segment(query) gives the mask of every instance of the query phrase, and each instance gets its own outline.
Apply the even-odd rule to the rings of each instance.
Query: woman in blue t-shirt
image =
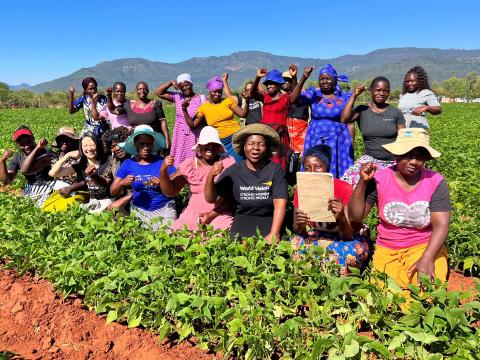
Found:
[[[110,189],[112,196],[120,195],[125,188],[131,186],[133,190],[131,205],[131,213],[134,214],[147,225],[156,231],[161,224],[165,224],[176,219],[177,216],[173,199],[163,194],[160,187],[160,168],[164,159],[155,155],[159,151],[166,148],[166,144],[165,139],[162,134],[156,133],[149,125],[140,125],[135,128],[134,133],[128,137],[123,146],[124,151],[133,156],[132,158],[124,161],[118,171]],[[175,172],[175,168],[172,165],[167,172],[171,174]]]

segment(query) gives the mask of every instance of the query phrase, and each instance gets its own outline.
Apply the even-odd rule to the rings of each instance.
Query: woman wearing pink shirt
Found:
[[[426,161],[440,156],[439,152],[430,147],[428,131],[420,128],[399,129],[396,141],[382,146],[396,156],[396,165],[376,173],[376,166],[372,163],[362,164],[360,171],[360,179],[350,199],[348,207],[351,221],[361,221],[366,218],[373,206],[377,205],[379,217],[378,234],[373,261],[373,268],[386,273],[391,277],[405,290],[409,284],[418,284],[418,273],[423,273],[431,279],[439,278],[445,281],[448,273],[447,250],[444,244],[448,234],[451,209],[448,185],[442,175],[424,167]]]
[[[112,112],[108,109],[108,104],[112,102],[115,108],[122,105],[126,100],[125,94],[126,92],[126,87],[125,83],[121,82],[115,82],[112,87],[106,90],[107,94],[107,105],[106,103],[99,114],[109,121],[112,129],[117,128],[123,126],[130,130],[134,129],[133,128],[128,121],[128,117],[125,113],[119,114],[116,110]],[[112,88],[113,90],[114,97],[112,100]]]
[[[173,174],[168,175],[167,170],[169,166],[173,165],[175,160],[173,156],[167,156],[160,170],[160,185],[162,192],[168,196],[172,197],[176,195],[188,184],[190,192],[188,204],[179,217],[172,225],[172,230],[178,230],[186,227],[190,230],[197,230],[199,226],[210,224],[216,229],[228,229],[231,225],[233,221],[230,207],[226,206],[223,201],[217,201],[217,203],[211,204],[205,201],[204,191],[206,180],[211,168],[216,162],[221,161],[225,169],[234,164],[235,160],[233,157],[226,155],[226,150],[219,137],[218,131],[214,127],[206,126],[201,130],[197,144],[191,149],[196,153],[195,157],[184,160]]]

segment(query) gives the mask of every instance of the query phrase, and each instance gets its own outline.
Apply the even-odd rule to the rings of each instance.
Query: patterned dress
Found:
[[[285,172],[288,161],[288,154],[290,146],[290,143],[287,125],[287,121],[290,105],[290,99],[288,94],[282,94],[277,100],[273,100],[267,92],[264,96],[263,117],[260,123],[270,126],[279,134],[280,140],[280,147],[277,153],[272,157],[272,161],[279,164]]]
[[[332,149],[332,159],[330,172],[337,178],[340,178],[344,173],[353,163],[354,151],[348,125],[340,122],[340,117],[344,107],[351,95],[351,91],[347,93],[342,91],[336,90],[332,99],[324,97],[321,91],[312,87],[303,92],[300,98],[302,103],[310,105],[311,109],[311,119],[307,131],[304,146],[304,153],[310,148],[319,144],[324,143]]]
[[[195,153],[191,148],[197,143],[200,132],[204,125],[199,125],[192,129],[186,122],[183,113],[182,104],[186,97],[181,93],[175,92],[173,93],[169,93],[172,98],[176,108],[176,119],[173,131],[172,143],[170,153],[174,158],[174,166],[178,167],[185,159],[195,157]],[[192,119],[196,113],[199,106],[204,103],[206,99],[204,95],[195,95],[191,100],[187,110]]]

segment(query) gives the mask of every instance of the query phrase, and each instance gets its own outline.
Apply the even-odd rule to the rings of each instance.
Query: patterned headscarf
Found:
[[[336,92],[344,92],[338,83],[339,82],[348,82],[348,78],[345,74],[338,75],[334,67],[330,64],[327,64],[319,70],[319,77],[323,74],[327,74],[337,80],[336,88]]]
[[[323,144],[320,144],[308,149],[305,153],[304,155],[304,159],[305,159],[309,156],[313,156],[319,158],[325,165],[327,169],[327,172],[330,172],[331,160],[332,156],[332,152],[331,148],[327,145]]]
[[[221,78],[217,76],[214,77],[207,82],[206,87],[209,92],[221,89],[223,89],[223,82]]]

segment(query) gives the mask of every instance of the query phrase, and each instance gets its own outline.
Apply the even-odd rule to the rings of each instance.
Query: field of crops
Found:
[[[107,316],[107,321],[118,321],[153,329],[163,337],[175,335],[182,339],[194,336],[199,347],[242,358],[302,358],[357,359],[364,358],[475,359],[480,345],[480,329],[474,325],[480,320],[480,298],[476,295],[447,292],[445,285],[424,283],[428,290],[421,294],[418,287],[412,286],[412,301],[406,313],[403,293],[390,281],[377,274],[354,275],[340,278],[334,265],[320,271],[321,248],[297,261],[291,259],[292,249],[286,241],[272,246],[262,240],[250,239],[244,244],[235,244],[222,234],[212,232],[193,234],[184,231],[171,236],[164,230],[154,233],[140,228],[138,221],[128,218],[113,219],[111,212],[96,216],[75,209],[63,214],[46,214],[9,195],[0,194],[0,259],[8,260],[5,266],[17,268],[20,272],[31,271],[49,280],[64,294],[80,294],[89,308]],[[477,273],[480,268],[479,200],[480,154],[480,104],[447,105],[442,115],[432,119],[432,145],[442,153],[442,157],[428,165],[445,175],[450,186],[453,206],[452,224],[447,243],[452,267]],[[60,125],[69,124],[82,128],[81,115],[69,116],[65,109],[39,110],[0,110],[0,149],[12,148],[11,134],[19,124],[28,124],[39,138],[45,136],[51,141]],[[167,106],[167,116],[173,120],[173,109]]]

